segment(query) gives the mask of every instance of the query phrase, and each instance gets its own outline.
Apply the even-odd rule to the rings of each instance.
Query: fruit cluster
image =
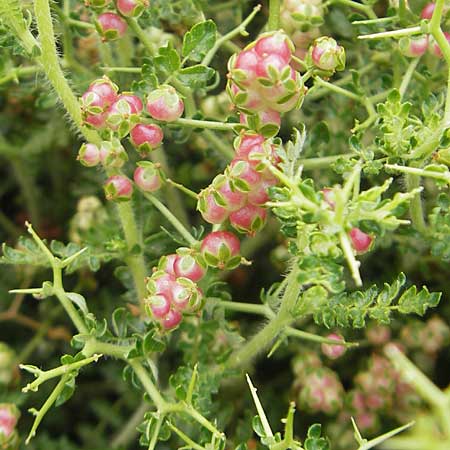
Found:
[[[181,321],[184,314],[191,314],[200,310],[204,302],[204,296],[197,283],[205,276],[208,266],[220,269],[234,269],[240,262],[240,243],[238,238],[232,233],[225,231],[216,231],[208,234],[201,243],[199,251],[188,248],[179,248],[175,254],[163,256],[147,281],[147,290],[149,294],[145,301],[146,310],[148,315],[159,323],[164,330],[171,330],[177,327]]]
[[[269,199],[267,189],[277,184],[277,178],[272,175],[268,165],[276,166],[280,160],[276,152],[276,146],[273,141],[253,132],[244,132],[236,139],[234,144],[236,152],[234,157],[223,173],[216,176],[210,185],[199,193],[198,208],[205,221],[214,224],[221,224],[228,220],[237,231],[253,235],[264,226],[267,213],[263,206]]]
[[[306,90],[300,74],[291,67],[291,63],[294,45],[284,32],[278,31],[264,34],[230,59],[228,65],[229,69],[227,90],[234,105],[243,113],[254,114],[263,111],[277,118],[279,113],[286,112],[301,106]]]

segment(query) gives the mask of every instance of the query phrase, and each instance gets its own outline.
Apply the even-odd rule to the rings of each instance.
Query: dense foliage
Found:
[[[120,449],[149,448],[312,450],[371,448],[441,450],[450,448],[449,338],[450,177],[450,3],[419,0],[268,0],[261,5],[249,0],[208,1],[204,0],[0,0],[0,241],[4,241],[0,265],[0,449]]]

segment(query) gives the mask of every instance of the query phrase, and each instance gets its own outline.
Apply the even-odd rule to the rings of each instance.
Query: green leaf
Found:
[[[207,86],[207,82],[213,77],[215,72],[212,68],[202,65],[197,65],[179,70],[177,77],[183,84],[192,88],[201,88]]]
[[[436,307],[439,303],[441,297],[441,293],[429,293],[428,289],[424,286],[417,294],[417,289],[415,286],[411,286],[408,290],[404,292],[400,298],[398,303],[400,312],[406,314],[413,313],[417,314],[421,316],[425,314],[426,310],[430,307]]]
[[[182,50],[182,56],[197,62],[201,61],[209,50],[214,46],[216,39],[217,29],[215,24],[212,20],[209,20],[195,24],[184,36]]]
[[[69,400],[72,396],[75,390],[76,385],[75,380],[76,376],[72,375],[65,384],[63,389],[59,395],[56,400],[55,405],[57,407],[63,404]]]
[[[308,430],[307,434],[307,438],[304,443],[305,450],[330,450],[330,444],[328,438],[324,437],[321,437],[321,424],[313,424]]]
[[[77,293],[73,292],[66,292],[66,296],[74,303],[75,303],[78,307],[83,313],[85,315],[89,313],[85,298],[81,295]]]
[[[166,78],[170,76],[175,72],[179,70],[181,63],[179,55],[177,51],[173,48],[171,44],[169,44],[165,47],[161,47],[158,51],[158,55],[153,58],[154,63],[156,71],[161,78]]]

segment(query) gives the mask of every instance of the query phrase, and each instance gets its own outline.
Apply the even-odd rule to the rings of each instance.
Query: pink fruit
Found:
[[[158,147],[161,143],[164,137],[163,131],[158,125],[154,124],[138,124],[131,130],[130,135],[130,139],[132,143],[139,151],[143,151],[148,152]]]
[[[267,125],[272,125],[280,127],[281,123],[281,117],[279,112],[268,109],[261,111],[257,112],[256,115],[260,122],[262,126]],[[244,113],[240,113],[240,123],[248,126],[248,116]]]
[[[336,359],[343,355],[346,351],[346,347],[341,345],[337,345],[327,344],[323,343],[321,346],[322,351],[328,358],[332,359]],[[336,341],[341,342],[345,341],[341,335],[334,333],[332,333],[325,337],[327,337],[327,339],[335,340]]]
[[[429,44],[429,37],[426,35],[422,35],[417,37],[413,36],[400,41],[399,48],[402,54],[408,57],[412,58],[421,56],[427,51]]]
[[[243,133],[238,139],[236,143],[236,157],[242,159],[247,159],[250,152],[255,150],[263,152],[262,145],[265,141],[265,137],[259,134],[247,133]]]
[[[104,128],[106,122],[107,114],[108,113],[102,113],[98,114],[87,114],[84,118],[84,123],[96,129],[99,129]]]
[[[115,114],[124,114],[121,107],[121,103],[126,102],[129,107],[127,113],[130,114],[135,114],[137,115],[141,113],[143,109],[143,104],[140,98],[134,95],[130,94],[121,94],[114,103],[113,103],[108,111],[110,115]]]
[[[256,69],[256,73],[257,77],[268,78],[272,78],[270,72],[270,68],[276,72],[280,74],[287,65],[283,58],[276,54],[272,54],[259,61]]]
[[[127,23],[118,14],[110,12],[106,12],[99,15],[97,19],[97,29],[99,33],[104,41],[109,40],[114,40],[119,38],[123,36],[127,30]]]
[[[190,255],[178,255],[174,263],[174,270],[177,277],[182,277],[187,278],[195,282],[197,282],[202,279],[205,274],[205,269],[199,265],[195,258]]]
[[[147,285],[147,288],[150,293],[154,295],[161,294],[165,296],[170,300],[172,299],[172,293],[174,284],[176,280],[175,276],[164,272],[160,271],[153,274]]]
[[[164,271],[171,275],[175,276],[174,265],[176,259],[177,259],[178,255],[176,254],[170,254],[161,258],[159,268]]]
[[[94,92],[88,90],[82,95],[81,100],[81,106],[83,111],[92,113],[97,114],[103,112],[107,105],[103,98],[99,95]]]
[[[162,86],[155,90],[148,95],[146,107],[148,112],[154,119],[167,122],[171,122],[180,118],[184,110],[184,104],[176,90],[170,86]]]
[[[181,312],[185,312],[187,313],[196,311],[202,305],[203,295],[202,293],[195,283],[189,280],[180,278],[175,284],[173,291],[173,297],[172,304],[173,308]]]
[[[149,297],[145,299],[145,303],[147,307],[150,311],[153,317],[159,319],[163,318],[167,315],[169,311],[171,306],[171,302],[165,295],[161,294],[157,294]]]
[[[312,61],[316,67],[322,70],[328,71],[343,70],[345,66],[345,51],[343,47],[339,46],[333,38],[324,36],[315,40],[311,49],[311,57]]]
[[[432,53],[436,56],[440,58],[442,58],[443,55],[441,50],[439,46],[436,42],[437,41],[432,40],[431,43],[431,47]],[[448,32],[444,32],[444,35],[448,42],[450,43],[450,33]]]
[[[171,309],[161,322],[161,324],[165,330],[171,330],[177,327],[181,321],[182,319],[182,314],[178,311],[174,309]]]
[[[133,192],[133,186],[130,180],[126,177],[122,175],[115,175],[108,178],[104,185],[105,196],[107,200],[120,201],[130,200]]]
[[[204,190],[199,195],[199,201],[197,207],[201,214],[204,220],[212,224],[220,224],[228,218],[229,212],[227,209],[217,204],[213,194],[208,190]]]
[[[428,3],[422,10],[421,14],[421,18],[431,20],[433,13],[435,9],[435,3]]]
[[[261,57],[265,58],[270,55],[275,55],[282,59],[286,65],[290,60],[292,55],[292,51],[290,45],[289,45],[287,36],[281,32],[276,32],[268,35],[264,35],[258,39],[254,48],[255,52]]]
[[[226,268],[233,258],[234,259],[238,258],[237,263],[239,263],[240,259],[239,255],[240,251],[240,241],[233,233],[225,231],[216,231],[208,234],[203,240],[201,246],[201,253],[208,265],[222,269]]]
[[[117,100],[118,95],[117,94],[118,88],[108,77],[104,76],[104,77],[94,81],[91,83],[87,91],[94,93],[100,97],[103,101],[106,108]]]
[[[244,50],[239,53],[236,58],[234,64],[234,69],[238,69],[240,73],[236,75],[236,79],[244,86],[248,86],[256,79],[257,75],[257,67],[260,61],[258,54],[253,50]]]
[[[229,218],[232,226],[239,231],[250,235],[254,235],[254,234],[262,229],[265,223],[267,214],[264,209],[255,205],[249,204],[239,210],[231,213]]]
[[[149,2],[146,0],[116,0],[116,5],[117,9],[123,16],[130,17],[137,17],[143,12],[145,8],[149,6]]]
[[[82,145],[79,151],[77,159],[79,160],[81,164],[87,167],[94,167],[100,163],[100,150],[96,145],[89,143]]]
[[[373,239],[371,236],[365,233],[358,228],[355,227],[350,230],[349,234],[353,248],[359,253],[363,253],[367,251],[370,247],[372,243]]]
[[[260,184],[261,180],[261,175],[255,170],[250,162],[242,159],[234,158],[230,165],[230,169],[229,173],[230,177],[234,179],[236,184],[239,179],[239,185],[236,186],[238,190],[245,192],[249,192],[255,188]]]
[[[134,174],[134,181],[138,187],[142,190],[146,192],[154,192],[160,189],[162,182],[159,170],[155,166],[154,164],[150,162],[146,161],[139,163],[139,167],[136,168]]]
[[[272,183],[266,181],[262,181],[260,185],[259,185],[248,194],[248,202],[255,205],[261,206],[269,200],[268,188],[272,186]]]
[[[100,161],[105,167],[112,168],[121,168],[128,159],[128,155],[118,139],[114,139],[110,141],[103,141],[100,147]]]
[[[232,189],[229,181],[225,181],[217,190],[217,191],[221,196],[226,204],[226,209],[231,212],[241,208],[245,204],[246,200],[246,195],[242,192],[237,189]]]

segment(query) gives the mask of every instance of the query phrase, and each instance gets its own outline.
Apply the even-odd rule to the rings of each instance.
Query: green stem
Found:
[[[146,198],[161,212],[172,225],[184,238],[189,244],[189,245],[193,246],[197,244],[197,241],[184,226],[171,212],[168,208],[153,195],[148,193],[143,193]]]
[[[362,104],[364,100],[361,97],[361,96],[352,92],[342,88],[336,85],[323,80],[319,77],[315,77],[314,79],[315,83],[319,85],[328,89],[329,90],[345,96],[356,101]]]
[[[169,422],[167,424],[169,428],[173,431],[187,444],[188,444],[188,448],[191,448],[197,450],[206,450],[206,449],[195,442],[184,433],[175,426]]]
[[[133,73],[140,74],[143,70],[139,67],[100,67],[101,70],[105,72],[116,72],[129,73]]]
[[[299,163],[303,168],[303,170],[312,170],[324,168],[329,168],[332,164],[340,159],[348,159],[356,156],[355,153],[345,153],[345,154],[323,157],[304,159],[299,159]]]
[[[228,161],[232,160],[235,155],[235,153],[232,148],[231,144],[218,138],[214,132],[208,129],[204,129],[202,133],[206,138],[209,143],[211,143],[213,148],[222,154],[226,159]]]
[[[414,226],[420,233],[425,234],[427,233],[427,228],[424,216],[421,194],[419,192],[411,199],[409,208],[411,219]],[[408,192],[409,191],[419,188],[421,183],[420,182],[420,176],[413,174],[406,174],[405,177]]]
[[[57,53],[53,26],[49,4],[49,0],[35,0],[35,11],[36,21],[41,47],[41,56],[39,59],[47,76],[60,98],[66,110],[76,126],[80,128],[83,134],[89,142],[99,144],[100,138],[97,133],[83,126],[81,112],[78,101],[67,81],[62,71]]]
[[[231,131],[235,130],[235,129],[238,124],[231,123],[227,123],[211,121],[199,120],[184,118],[180,118],[175,121],[167,125],[179,125],[187,127],[197,128],[204,129],[209,129],[223,131]]]
[[[250,14],[244,21],[240,23],[240,25],[218,39],[216,41],[214,45],[208,52],[203,59],[202,64],[208,66],[216,53],[223,44],[228,41],[232,39],[239,34],[245,34],[246,26],[250,23],[261,8],[261,5],[257,5]]]
[[[112,438],[110,446],[113,448],[126,448],[128,443],[135,439],[138,433],[137,428],[144,418],[144,414],[148,411],[148,403],[145,401],[143,401],[136,410],[123,427],[121,427],[120,431]]]
[[[360,263],[356,259],[348,236],[343,230],[339,234],[340,243],[341,247],[350,269],[353,278],[357,286],[362,286],[362,282],[361,277],[359,271],[359,267]]]
[[[7,83],[10,81],[14,81],[18,79],[17,78],[21,77],[25,77],[29,75],[33,75],[42,70],[43,69],[39,66],[29,66],[25,67],[20,67],[12,69],[8,74],[0,78],[0,85]]]
[[[415,175],[421,177],[426,177],[443,181],[450,184],[450,174],[448,171],[444,172],[440,172],[405,166],[394,164],[385,164],[385,168],[393,170],[407,174]]]
[[[242,367],[246,365],[271,343],[275,337],[294,321],[291,311],[295,305],[299,296],[301,287],[297,279],[299,269],[295,260],[294,264],[286,280],[286,287],[283,295],[281,299],[281,305],[277,313],[261,331],[254,336],[243,346],[232,354],[228,361],[228,365],[233,368]]]
[[[198,194],[181,184],[174,181],[169,178],[165,180],[167,183],[176,188],[188,196],[193,199],[198,200]]]
[[[29,434],[25,442],[28,445],[30,441],[36,434],[37,429],[43,418],[48,411],[56,401],[60,394],[64,388],[66,383],[69,379],[70,373],[66,373],[66,374],[62,376],[55,388],[49,396],[38,412],[36,412],[36,417],[33,424]]]
[[[403,98],[408,87],[412,77],[418,64],[420,60],[420,57],[413,59],[409,65],[407,70],[402,80],[401,84],[399,88],[400,97]]]
[[[150,55],[154,56],[154,47],[150,39],[145,32],[140,26],[136,19],[128,17],[124,17],[124,18],[128,24],[128,25],[142,43]]]
[[[140,362],[136,359],[131,359],[133,360],[128,360],[128,363],[132,368],[142,384],[144,388],[154,403],[158,411],[163,411],[167,408],[167,404],[154,384],[151,379],[148,373]]]
[[[40,385],[53,378],[59,377],[65,374],[77,371],[83,367],[97,361],[103,355],[95,354],[93,356],[71,364],[66,364],[50,370],[46,371],[42,371],[38,369],[38,373],[34,370],[28,370],[26,365],[19,365],[20,368],[36,374],[37,379],[31,383],[27,384],[22,390],[22,392],[37,391]]]
[[[146,266],[143,254],[141,234],[138,230],[131,202],[121,202],[117,204],[118,213],[126,241],[129,254],[125,257],[125,261],[130,269],[133,279],[139,301],[141,305],[146,294],[146,287],[145,283],[146,271]],[[136,255],[136,249],[138,249],[138,253]]]
[[[269,15],[267,27],[268,31],[275,31],[280,29],[280,17],[281,1],[279,0],[269,0]]]
[[[424,32],[423,28],[420,26],[413,27],[407,28],[402,29],[371,34],[358,36],[358,39],[363,40],[375,39],[394,38],[399,38],[404,36],[408,36],[420,34]]]

